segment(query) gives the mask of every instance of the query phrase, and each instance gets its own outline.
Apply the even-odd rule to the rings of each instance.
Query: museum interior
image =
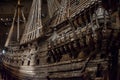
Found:
[[[120,80],[120,0],[0,0],[0,80]]]

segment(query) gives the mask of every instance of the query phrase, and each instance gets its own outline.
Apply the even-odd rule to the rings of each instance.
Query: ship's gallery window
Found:
[[[29,66],[30,65],[30,61],[29,60],[27,65]]]
[[[17,59],[16,63],[20,62],[18,61]]]
[[[37,48],[39,47],[35,47],[35,50],[39,49]]]
[[[40,60],[38,59],[37,58],[36,65],[39,65]]]
[[[22,61],[22,65],[24,65],[24,61]]]

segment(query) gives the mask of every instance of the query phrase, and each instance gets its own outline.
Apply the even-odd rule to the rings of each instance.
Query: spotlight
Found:
[[[3,18],[0,19],[2,22],[3,20]]]
[[[3,54],[7,53],[6,52],[3,48],[2,53]]]

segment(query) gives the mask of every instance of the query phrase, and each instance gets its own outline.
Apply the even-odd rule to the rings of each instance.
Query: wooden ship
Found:
[[[41,0],[33,0],[33,1],[28,19],[21,37],[20,36],[19,28],[20,26],[19,18],[18,16],[17,28],[18,32],[17,33],[17,41],[12,45],[10,45],[11,41],[11,37],[15,23],[13,18],[13,24],[10,30],[10,33],[6,42],[6,47],[8,48],[6,54],[2,54],[0,60],[1,58],[0,65],[0,71],[2,75],[3,80],[120,80],[120,71],[119,67],[120,59],[120,4],[119,0],[47,0],[49,16],[50,18],[43,25],[41,17]],[[20,15],[20,0],[18,0],[18,4],[17,11],[18,15]],[[23,16],[24,22],[25,20]]]

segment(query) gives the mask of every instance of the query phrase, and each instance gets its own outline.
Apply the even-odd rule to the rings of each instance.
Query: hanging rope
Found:
[[[43,25],[42,27],[41,16],[41,0],[33,0],[32,6],[30,12],[28,19],[28,23],[27,21],[25,28],[24,33],[20,42],[22,44],[30,41],[42,36],[43,32],[42,31]]]
[[[56,19],[54,21],[53,26],[54,26],[60,23],[65,20],[66,20],[66,17],[69,17],[69,11],[70,13],[69,9],[70,5],[70,0],[61,0],[61,4],[60,2],[59,8],[56,13],[57,13]]]
[[[98,28],[100,28],[97,16],[96,12],[93,13],[95,13],[95,21]],[[97,7],[95,7],[95,11],[97,10]],[[95,6],[96,6],[96,5],[95,4]]]
[[[5,42],[5,47],[8,47],[8,45],[10,41],[13,31],[14,27],[15,19],[17,13],[17,9],[16,8],[14,15],[12,25],[10,29],[10,30],[6,43]]]
[[[48,4],[48,9],[50,18],[53,16],[55,15],[53,15],[56,11],[57,10],[59,9],[60,4],[58,0],[47,0]]]
[[[15,20],[17,20],[17,39],[16,37],[17,41],[15,42],[19,42],[20,38],[20,16],[21,18],[20,13],[22,14],[22,19],[24,23],[25,21],[25,19],[23,11],[21,7],[21,5],[20,0],[18,0],[18,4],[16,9],[15,10],[15,11],[12,23],[8,36],[5,44],[5,47],[8,47],[9,44],[14,30],[15,26]]]

